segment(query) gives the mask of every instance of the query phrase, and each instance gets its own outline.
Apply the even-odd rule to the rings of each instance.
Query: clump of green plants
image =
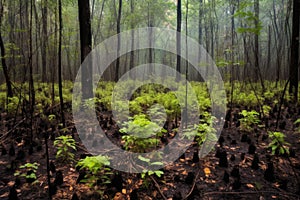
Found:
[[[240,113],[243,117],[239,120],[241,124],[240,129],[244,131],[249,132],[253,131],[254,127],[260,123],[259,114],[259,113],[253,110],[252,111],[242,110],[242,112]]]
[[[218,139],[216,134],[217,132],[215,128],[213,126],[213,121],[216,119],[207,112],[203,112],[202,117],[199,124],[192,127],[187,128],[183,133],[183,137],[185,137],[190,140],[191,139],[195,137],[195,141],[200,145],[202,145],[205,141],[210,142],[216,142]]]
[[[275,132],[269,131],[269,136],[271,139],[271,141],[269,145],[269,149],[270,147],[272,151],[272,155],[280,155],[289,154],[289,151],[287,147],[290,145],[289,143],[285,141],[285,137],[287,137],[281,132]]]
[[[124,145],[126,150],[130,150],[134,152],[138,152],[142,153],[151,148],[157,146],[160,140],[159,139],[166,130],[162,128],[157,124],[149,120],[146,115],[142,114],[138,115],[136,115],[128,120],[128,121],[123,123],[124,128],[120,129],[121,134],[122,133],[127,134],[122,136],[122,140],[124,141]]]
[[[32,163],[27,163],[23,165],[20,166],[18,170],[14,173],[14,176],[19,177],[23,177],[25,178],[27,183],[29,183],[33,184],[38,182],[36,174],[37,170],[39,166],[40,165],[36,162]]]
[[[268,117],[271,110],[271,107],[268,105],[263,105],[261,109],[261,113],[262,111],[264,115]]]
[[[19,102],[19,98],[15,96],[14,97],[10,97],[8,98],[8,102],[7,109],[8,113],[12,113],[12,112],[16,111],[16,109],[18,106]]]
[[[75,150],[76,152],[76,145],[75,141],[72,137],[72,136],[67,135],[65,136],[61,136],[56,138],[54,142],[54,146],[57,148],[56,159],[57,159],[64,163],[69,163],[73,161],[74,161],[74,153],[71,151]]]
[[[85,176],[81,181],[82,182],[87,184],[91,187],[96,186],[96,185],[100,187],[98,191],[101,195],[103,193],[104,189],[103,187],[111,182],[110,179],[110,175],[112,174],[111,169],[107,167],[110,163],[109,158],[106,156],[97,155],[99,156],[92,156],[79,160],[79,161],[76,166],[80,168],[80,170],[86,170],[87,172]]]

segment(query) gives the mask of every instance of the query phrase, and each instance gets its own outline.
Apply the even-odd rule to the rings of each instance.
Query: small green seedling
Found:
[[[287,146],[291,145],[290,144],[286,142],[284,138],[287,137],[281,132],[271,132],[270,130],[269,134],[269,138],[270,137],[272,141],[270,142],[269,146],[272,150],[272,155],[273,155],[277,154],[282,155],[286,153],[289,154],[289,150],[288,150]]]
[[[148,188],[150,183],[149,182],[149,177],[153,175],[154,175],[160,178],[164,173],[162,170],[146,170],[146,169],[141,173],[141,177],[143,180],[143,182],[146,187],[147,188]],[[140,155],[139,157],[138,155],[138,159],[148,164],[148,166],[161,166],[162,168],[163,164],[162,162],[151,162],[149,158],[146,158]]]
[[[54,145],[57,149],[56,158],[60,160],[65,163],[70,163],[68,162],[74,161],[74,153],[71,151],[74,150],[76,151],[76,147],[75,140],[71,137],[73,136],[59,136],[61,137],[57,137],[54,142]]]
[[[27,179],[25,180],[29,183],[33,184],[38,182],[36,174],[39,165],[36,161],[35,163],[27,163],[23,165],[20,166],[18,170],[14,173],[14,176],[19,177],[23,177]]]
[[[83,169],[88,171],[86,175],[82,181],[80,182],[87,183],[90,187],[94,186],[100,182],[103,186],[110,183],[110,176],[112,173],[110,168],[104,166],[109,166],[110,162],[108,157],[99,155],[100,156],[93,156],[82,159],[78,162],[76,166],[81,168],[80,169],[80,170],[84,170]]]

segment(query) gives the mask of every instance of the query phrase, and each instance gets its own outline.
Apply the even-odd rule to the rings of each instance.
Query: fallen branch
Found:
[[[164,200],[167,200],[167,198],[163,193],[161,190],[159,185],[156,181],[152,176],[148,176],[151,178],[155,185],[160,194]]]

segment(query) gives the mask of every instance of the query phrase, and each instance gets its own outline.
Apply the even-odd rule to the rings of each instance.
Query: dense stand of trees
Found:
[[[34,96],[33,81],[60,83],[64,80],[73,80],[81,63],[94,46],[109,37],[123,31],[140,27],[161,27],[174,29],[198,40],[207,50],[216,62],[225,80],[233,82],[235,80],[259,81],[264,89],[264,80],[270,80],[278,82],[282,80],[290,80],[290,93],[296,95],[298,90],[299,61],[298,57],[299,51],[299,0],[289,0],[285,1],[277,0],[189,0],[166,1],[160,0],[130,0],[126,1],[86,0],[71,1],[38,0],[27,1],[17,0],[0,0],[0,33],[1,61],[0,76],[1,83],[6,83],[8,96],[13,96],[13,88],[11,82],[27,82],[32,83],[32,95]],[[161,62],[168,65],[176,62],[176,69],[181,72],[185,67],[185,61],[177,57],[150,49],[146,51],[131,52],[117,59],[109,70],[110,74],[106,79],[116,81],[123,74],[137,64],[151,62]],[[91,86],[90,73],[86,73],[88,69],[83,69],[86,77],[82,77],[82,82],[85,88],[83,96],[87,98],[91,96],[91,90],[87,89]],[[199,75],[192,71],[187,75],[191,79],[199,79]],[[177,50],[180,54],[180,48],[177,44]],[[119,37],[118,48],[121,42]],[[186,17],[185,23],[182,17]]]

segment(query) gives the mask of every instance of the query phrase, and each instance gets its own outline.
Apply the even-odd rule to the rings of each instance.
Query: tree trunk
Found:
[[[64,111],[64,107],[62,89],[62,31],[63,27],[62,20],[62,7],[61,0],[58,1],[59,19],[59,33],[58,58],[58,75],[59,93],[60,102],[61,114],[61,118],[63,125],[63,127],[67,127],[65,125]]]
[[[121,21],[122,5],[122,0],[119,0],[119,5],[117,21],[117,32],[118,36],[116,37],[118,37],[117,46],[117,52],[116,69],[115,78],[115,82],[117,82],[119,77],[120,60],[119,56],[120,50],[121,39],[120,34],[121,25]]]
[[[198,24],[198,41],[200,45],[199,46],[199,60],[201,60],[201,46],[203,42],[203,38],[202,23],[203,19],[202,19],[204,15],[203,12],[203,0],[200,0],[199,5],[199,11],[198,15],[199,19]],[[199,81],[203,79],[202,78],[201,73],[200,75],[199,73],[197,78]]]
[[[47,40],[48,42],[47,33],[47,25],[48,27],[47,18],[48,12],[47,7],[48,1],[46,0],[43,1],[42,16],[42,27],[43,37],[41,38],[42,40],[42,47],[41,51],[42,55],[42,82],[47,82],[47,50]]]
[[[131,23],[131,30],[132,28],[131,35],[131,45],[130,60],[130,66],[129,68],[130,70],[134,68],[134,63],[135,63],[134,59],[134,55],[135,55],[133,50],[134,48],[134,35],[135,37],[134,33],[134,29],[133,31],[135,25],[132,21]],[[134,5],[133,0],[131,0],[130,3],[130,10],[132,16],[134,12]],[[130,78],[134,78],[134,74],[133,77]]]
[[[81,53],[81,62],[83,62],[87,55],[91,52],[92,44],[91,24],[90,13],[90,9],[89,0],[78,0],[79,17],[80,31]],[[92,65],[84,65],[86,66],[81,66],[81,72],[82,94],[82,98],[85,99],[91,98],[93,96],[92,85]]]
[[[150,6],[151,6],[149,2],[148,3],[148,27],[152,28],[153,26],[153,12],[149,9],[151,9]],[[149,48],[149,63],[150,65],[149,74],[152,74],[153,72],[153,48]],[[150,47],[154,46],[152,45],[153,41],[152,38],[153,40],[153,34],[152,29],[150,29],[149,34],[149,45]]]
[[[5,56],[6,56],[4,44],[2,37],[1,31],[0,32],[0,43],[1,57],[1,61],[5,78],[6,82],[7,91],[7,95],[8,97],[12,97],[13,95],[12,87],[10,78],[7,65],[6,62]],[[3,7],[2,2],[1,0],[0,11],[0,29],[1,29],[2,23],[3,11]]]
[[[30,97],[31,105],[31,115],[32,115],[34,111],[35,99],[34,81],[33,80],[33,64],[32,60],[33,56],[33,50],[32,37],[33,19],[33,0],[31,0],[30,18],[29,25],[29,51],[28,56],[29,62],[28,60],[29,66],[29,81],[30,93],[31,99]]]
[[[181,42],[181,35],[180,37],[181,29],[182,16],[181,5],[181,0],[177,0],[177,32],[178,32],[176,36],[176,42],[177,58],[176,69],[178,73],[181,73]],[[177,76],[176,79],[179,80],[180,80],[180,76]]]
[[[255,61],[256,75],[260,81],[261,82],[262,90],[263,91],[265,91],[264,83],[263,81],[261,72],[259,62],[259,54],[260,56],[259,47],[259,32],[255,33],[254,48]],[[255,0],[254,4],[255,16],[255,27],[258,32],[259,28],[259,0]]]
[[[292,32],[291,51],[290,71],[290,82],[289,93],[294,96],[294,101],[297,102],[298,100],[298,79],[299,59],[299,30],[300,4],[300,0],[294,0],[293,3],[293,23]]]

